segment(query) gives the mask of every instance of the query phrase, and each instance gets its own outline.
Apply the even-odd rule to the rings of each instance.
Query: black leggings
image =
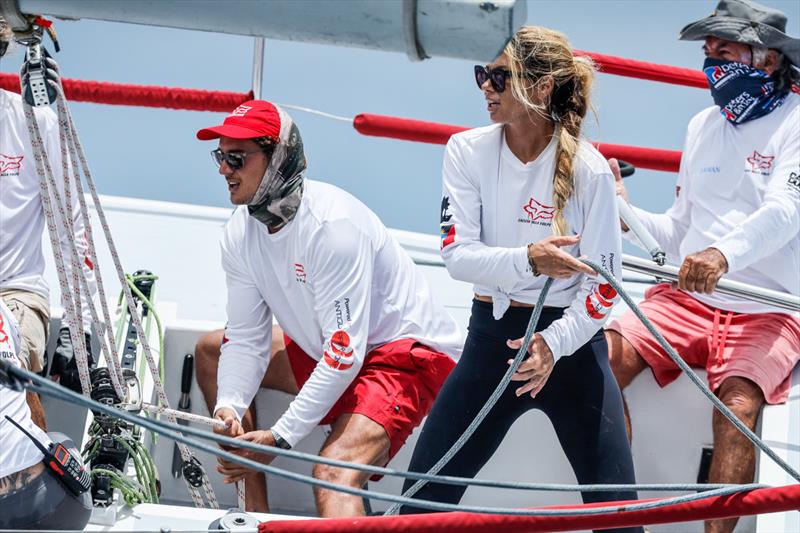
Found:
[[[517,398],[515,391],[523,382],[511,382],[491,411],[462,448],[441,471],[442,475],[474,477],[492,456],[515,421],[529,409],[540,409],[550,419],[562,447],[580,484],[616,483],[635,483],[633,464],[624,424],[622,397],[609,365],[607,347],[602,331],[598,332],[571,356],[562,357],[556,364],[545,386],[534,399],[527,394]],[[492,315],[492,304],[475,300],[473,304],[468,334],[461,359],[441,389],[418,439],[409,467],[410,471],[427,472],[450,448],[461,435],[494,390],[508,368],[507,360],[514,358],[515,352],[507,347],[506,340],[523,337],[532,312],[531,308],[509,308],[502,319],[495,321]],[[413,497],[447,503],[458,503],[467,488],[463,486],[428,483]],[[636,491],[582,492],[583,502],[590,502],[637,499]],[[561,308],[544,308],[536,330],[541,331],[564,314]],[[430,511],[406,506],[400,511],[405,514]],[[622,532],[642,532],[642,527],[612,530]],[[413,484],[414,480],[406,480],[404,491]]]

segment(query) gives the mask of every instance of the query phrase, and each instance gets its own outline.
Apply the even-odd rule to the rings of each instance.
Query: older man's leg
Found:
[[[201,337],[195,348],[195,358],[196,378],[210,413],[215,408],[217,393],[217,372],[224,330],[215,330]],[[268,388],[296,395],[298,388],[288,360],[281,327],[273,326],[272,356],[269,365],[261,384],[261,388]],[[245,477],[246,510],[254,512],[269,512],[266,478],[263,473],[254,473]],[[242,425],[245,432],[251,431],[257,428],[257,420],[254,402],[243,416]]]
[[[755,472],[755,446],[715,408],[713,415],[714,450],[709,473],[709,483],[726,483],[737,484],[752,483]],[[764,401],[764,397],[760,387],[750,380],[740,377],[730,377],[723,381],[717,392],[718,397],[749,429],[754,430]],[[709,521],[705,525],[705,533],[728,533],[732,532],[739,518]]]
[[[383,466],[389,459],[390,441],[383,427],[364,415],[351,413],[340,416],[332,426],[332,432],[324,444],[320,452],[320,456],[363,464]],[[336,491],[315,487],[314,491],[318,512],[321,517],[363,516],[365,512],[362,498]],[[318,479],[353,488],[362,488],[368,481],[370,474],[353,470],[317,464],[313,470],[313,476]]]
[[[644,359],[640,356],[631,343],[615,330],[606,330],[605,335],[608,346],[609,358],[610,366],[621,392],[631,383],[636,376],[648,366]],[[622,396],[625,422],[628,440],[632,441],[632,430],[628,406],[624,393]]]

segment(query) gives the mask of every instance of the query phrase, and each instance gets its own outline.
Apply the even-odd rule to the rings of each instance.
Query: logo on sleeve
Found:
[[[522,207],[523,211],[526,215],[525,218],[519,218],[517,222],[546,226],[551,226],[552,220],[554,216],[554,207],[543,204],[532,197],[531,197],[528,203]]]
[[[796,192],[800,192],[800,172],[791,172],[786,184],[791,191],[792,189]]]
[[[451,221],[452,215],[449,211],[450,205],[449,196],[444,196],[442,200],[441,207],[440,228],[441,248],[443,249],[455,241],[456,234],[455,225]]]
[[[593,292],[587,295],[585,302],[587,313],[592,319],[599,320],[605,318],[613,305],[613,299],[617,297],[617,291],[609,284],[600,284],[595,288]]]
[[[21,163],[24,158],[24,155],[16,156],[12,156],[0,153],[0,176],[19,176],[20,173]]]
[[[307,280],[307,276],[303,265],[299,263],[294,263],[294,270],[296,278],[296,281],[305,284]]]
[[[746,171],[752,173],[768,176],[770,174],[774,158],[774,156],[766,156],[754,151],[753,154],[746,159],[747,165]]]
[[[347,332],[343,330],[337,330],[332,334],[330,339],[326,344],[323,354],[323,359],[332,369],[344,371],[353,366],[354,360],[354,355],[352,347],[350,346],[351,340]]]

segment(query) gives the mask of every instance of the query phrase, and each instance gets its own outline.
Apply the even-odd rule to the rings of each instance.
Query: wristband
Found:
[[[277,447],[282,449],[287,450],[291,449],[292,447],[284,438],[273,429],[271,431]]]
[[[534,277],[538,277],[540,274],[536,265],[532,257],[531,258],[530,250],[534,243],[530,243],[527,248],[528,252],[528,262],[531,268],[532,273]]]

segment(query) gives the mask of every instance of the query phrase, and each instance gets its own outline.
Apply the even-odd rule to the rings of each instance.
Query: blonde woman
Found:
[[[575,257],[586,256],[616,274],[620,274],[621,246],[614,178],[606,160],[581,135],[581,125],[589,107],[589,93],[596,70],[589,59],[575,56],[562,34],[544,28],[523,27],[493,64],[475,67],[476,81],[485,96],[492,125],[460,133],[448,142],[443,167],[442,256],[452,277],[473,283],[475,293],[468,335],[461,359],[439,393],[415,449],[410,470],[427,471],[446,452],[474,418],[500,380],[520,345],[535,304],[550,269],[541,270],[536,250],[544,240],[570,246],[563,250]],[[621,395],[610,369],[602,328],[618,295],[598,276],[572,272],[553,282],[525,361],[486,420],[440,474],[473,477],[492,456],[514,421],[529,409],[540,409],[548,416],[580,483],[634,483],[634,471],[624,423]],[[459,502],[465,487],[429,483],[414,497],[445,502]],[[584,502],[635,499],[635,491],[583,493]]]

